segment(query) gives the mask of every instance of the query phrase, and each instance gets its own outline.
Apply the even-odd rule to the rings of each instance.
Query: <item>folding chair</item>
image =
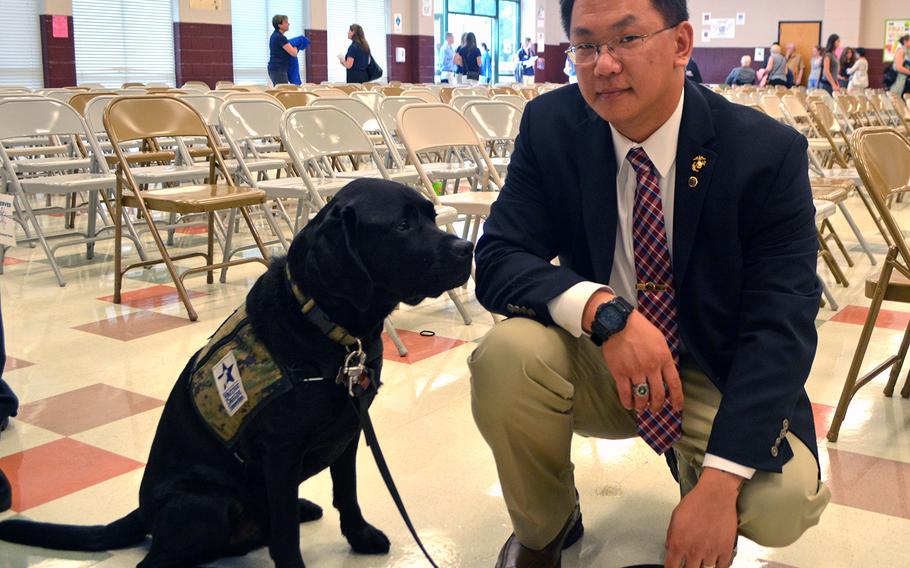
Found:
[[[836,442],[850,402],[857,392],[881,373],[890,368],[890,375],[884,390],[885,397],[892,397],[910,342],[910,327],[906,329],[897,353],[861,376],[860,372],[883,301],[910,302],[910,252],[900,225],[891,214],[886,200],[893,195],[910,191],[910,142],[893,128],[879,127],[868,127],[857,130],[852,136],[857,168],[885,227],[891,236],[891,246],[878,276],[867,279],[865,293],[871,302],[832,422],[827,437],[829,441]],[[910,375],[900,393],[903,398],[910,398]]]
[[[520,109],[506,102],[486,100],[470,102],[462,109],[462,113],[484,144],[494,166],[504,180],[508,169],[511,153],[520,128],[521,114]]]
[[[46,170],[37,166],[35,160],[27,160],[29,167],[22,166],[26,161],[12,158],[4,145],[0,143],[0,158],[2,162],[2,176],[13,191],[16,209],[25,213],[16,219],[26,232],[26,241],[38,241],[46,254],[59,285],[64,287],[66,283],[55,256],[56,250],[64,246],[86,244],[86,258],[93,258],[94,243],[107,237],[98,236],[109,227],[97,228],[99,198],[103,198],[106,204],[115,181],[107,166],[97,142],[81,116],[65,103],[51,99],[0,100],[0,142],[19,137],[40,135],[55,138],[85,139],[92,149],[89,157],[70,159],[67,168],[61,165],[66,159],[57,159],[53,162],[40,162],[48,165]],[[37,215],[60,211],[70,213],[76,211],[75,197],[82,192],[87,193],[87,226],[84,233],[73,231],[47,235],[37,219]],[[49,195],[65,195],[71,198],[70,205],[65,208],[33,209],[29,199],[38,194]],[[131,224],[127,221],[128,238],[132,240],[141,257],[144,251]],[[47,240],[75,236],[81,237],[51,246]],[[37,236],[31,237],[28,230],[29,223]]]
[[[402,96],[404,89],[399,86],[390,85],[388,86],[382,86],[375,89],[379,92],[384,96],[388,97],[397,96]]]
[[[486,97],[478,95],[455,95],[449,104],[458,111],[462,111],[465,105],[472,102],[482,102],[491,100]]]
[[[312,92],[308,92],[284,90],[276,92],[274,96],[285,109],[299,107],[304,107],[309,105],[316,100],[320,98],[320,96]]]
[[[831,271],[838,283],[843,283],[845,279],[844,275],[831,256],[830,250],[824,244],[821,234],[821,225],[836,212],[834,205],[829,202],[814,200],[816,211],[815,219],[820,243],[818,257],[824,261]],[[821,285],[824,297],[826,299],[832,310],[837,311],[839,307],[834,297],[826,283],[819,273],[817,279]]]
[[[421,99],[423,102],[434,103],[440,102],[437,96],[427,89],[404,89],[400,96],[412,97]]]
[[[249,214],[247,207],[264,203],[266,194],[252,188],[235,185],[209,129],[200,115],[190,104],[173,96],[149,95],[113,99],[105,109],[103,122],[118,160],[116,175],[115,270],[114,303],[120,303],[123,276],[129,270],[161,263],[165,264],[191,321],[195,321],[198,317],[184,286],[184,279],[190,274],[207,272],[207,283],[213,283],[215,269],[258,261],[268,267],[268,253]],[[212,152],[205,184],[155,189],[143,189],[120,144],[126,141],[165,137],[205,137]],[[173,256],[169,254],[152,216],[152,211],[186,215],[205,213],[208,219],[207,252],[194,252]],[[245,258],[214,263],[214,229],[215,211],[239,209],[263,258]],[[140,210],[161,255],[161,259],[138,262],[122,268],[120,244],[122,231],[121,219],[123,207],[134,207]],[[205,259],[206,265],[189,269],[178,275],[174,262],[200,256]],[[220,170],[224,183],[217,183],[216,169]]]
[[[472,161],[456,161],[454,166],[460,168],[472,168],[471,177],[480,180],[473,188],[488,189],[490,184],[501,190],[503,182],[476,133],[464,117],[452,107],[441,103],[408,105],[398,112],[397,120],[399,137],[406,148],[409,160],[418,171],[424,192],[436,203],[449,206],[467,217],[463,234],[467,236],[473,219],[474,225],[471,240],[476,240],[481,220],[489,215],[493,203],[499,191],[475,191],[457,192],[446,195],[437,195],[433,183],[434,178],[438,180],[439,164],[428,161],[428,154],[442,152],[457,160],[465,152]]]
[[[528,101],[523,97],[519,95],[515,94],[494,94],[491,100],[498,102],[505,102],[517,107],[519,110],[523,111]]]
[[[348,95],[345,91],[332,87],[325,87],[321,88],[314,89],[310,92],[320,97],[347,97]]]
[[[369,106],[373,111],[378,113],[379,111],[380,104],[384,96],[377,91],[356,91],[351,93],[350,97],[359,100]]]

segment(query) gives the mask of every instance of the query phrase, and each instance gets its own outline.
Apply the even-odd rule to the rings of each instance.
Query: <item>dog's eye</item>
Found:
[[[402,231],[406,231],[410,230],[410,226],[409,221],[405,219],[405,220],[401,221],[397,227],[397,230]]]

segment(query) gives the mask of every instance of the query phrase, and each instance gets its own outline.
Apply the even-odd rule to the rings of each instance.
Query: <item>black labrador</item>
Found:
[[[56,549],[94,551],[135,546],[151,535],[150,550],[139,566],[145,568],[191,566],[228,556],[237,556],[266,545],[277,568],[302,568],[299,523],[323,516],[317,504],[298,498],[298,485],[329,466],[333,485],[333,506],[339,510],[342,533],[356,553],[381,554],[389,552],[389,538],[365,520],[357,502],[355,466],[356,453],[361,430],[357,412],[347,388],[335,382],[349,350],[304,313],[291,283],[311,298],[329,320],[362,341],[370,382],[362,396],[373,397],[380,382],[383,321],[400,302],[414,304],[462,285],[470,274],[473,245],[436,227],[434,205],[411,188],[392,182],[361,179],[342,189],[293,240],[287,257],[275,259],[249,292],[245,305],[250,328],[276,364],[288,374],[293,387],[273,399],[242,430],[234,447],[229,448],[209,430],[192,402],[187,383],[197,353],[180,376],[164,407],[140,487],[138,509],[106,526],[74,526],[11,520],[0,523],[0,540]]]

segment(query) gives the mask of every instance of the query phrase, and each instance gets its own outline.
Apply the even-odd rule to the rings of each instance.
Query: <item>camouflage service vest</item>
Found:
[[[229,448],[233,449],[246,425],[276,397],[292,389],[293,385],[274,361],[265,346],[255,336],[247,317],[244,303],[239,307],[219,328],[210,338],[206,346],[197,353],[188,382],[190,398],[199,415],[216,437]]]

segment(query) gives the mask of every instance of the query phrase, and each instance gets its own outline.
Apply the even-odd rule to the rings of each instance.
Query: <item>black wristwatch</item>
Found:
[[[591,325],[591,340],[599,347],[612,336],[623,330],[626,325],[628,319],[634,310],[633,306],[621,296],[617,296],[609,302],[602,303],[597,309]]]

